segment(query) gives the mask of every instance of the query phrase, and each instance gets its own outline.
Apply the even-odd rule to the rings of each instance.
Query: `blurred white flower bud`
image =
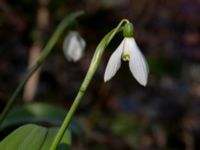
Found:
[[[83,54],[86,44],[85,40],[81,37],[79,33],[75,31],[70,31],[66,37],[65,38],[63,44],[63,48],[64,54],[68,61],[73,61],[75,62],[79,60],[83,55]]]

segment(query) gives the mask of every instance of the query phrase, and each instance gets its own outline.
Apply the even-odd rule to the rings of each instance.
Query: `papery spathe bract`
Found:
[[[145,58],[138,47],[133,37],[125,37],[118,47],[111,56],[107,65],[104,76],[104,80],[105,82],[111,79],[116,73],[119,69],[121,65],[121,59],[123,59],[125,61],[129,61],[129,67],[132,74],[135,78],[141,85],[146,86],[148,77],[149,71],[148,65]]]
[[[79,60],[83,55],[86,44],[85,40],[81,37],[79,33],[75,31],[70,31],[66,37],[65,38],[63,44],[63,48],[64,54],[68,61],[73,61],[75,62]]]

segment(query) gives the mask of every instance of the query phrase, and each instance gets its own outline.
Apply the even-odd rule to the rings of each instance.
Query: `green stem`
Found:
[[[117,32],[121,30],[121,25],[122,27],[123,23],[127,23],[130,22],[126,19],[123,19],[118,25],[117,27],[112,30],[105,36],[104,37],[97,47],[96,49],[87,73],[83,82],[73,103],[64,120],[55,138],[51,146],[50,150],[56,150],[56,149],[62,138],[71,121],[74,114],[81,101],[82,97],[83,97],[94,74],[101,60],[103,53],[105,49],[108,45]]]
[[[7,105],[5,107],[0,116],[0,123],[1,125],[3,121],[7,115],[10,109],[13,105],[15,101],[17,96],[18,96],[20,92],[23,88],[26,83],[36,70],[41,66],[48,56],[52,50],[52,49],[58,40],[60,36],[69,25],[79,16],[83,14],[84,13],[80,11],[72,14],[71,14],[65,18],[64,19],[58,26],[54,33],[43,50],[40,56],[36,62],[28,71],[25,77],[8,101]]]

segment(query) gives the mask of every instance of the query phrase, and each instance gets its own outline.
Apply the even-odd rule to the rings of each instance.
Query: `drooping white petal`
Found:
[[[113,53],[110,58],[107,65],[104,76],[104,80],[105,82],[111,79],[116,73],[119,69],[121,65],[121,58],[123,50],[124,44],[124,40],[123,40],[118,47]]]
[[[63,48],[64,54],[68,61],[74,60],[72,61],[76,62],[77,61],[82,57],[86,44],[84,40],[79,34],[78,32],[74,31],[70,31],[66,37],[65,38],[63,44]]]
[[[129,67],[131,71],[131,72],[135,78],[141,85],[146,86],[148,78],[149,70],[148,65],[145,58],[138,47],[136,43],[134,38],[129,38],[129,39],[128,43],[130,47],[128,48],[131,48],[130,55]]]

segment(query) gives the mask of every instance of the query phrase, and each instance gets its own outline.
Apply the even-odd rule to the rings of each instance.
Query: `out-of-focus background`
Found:
[[[76,24],[71,27],[72,30],[77,30],[86,41],[87,45],[84,55],[80,61],[76,63],[67,61],[63,54],[62,47],[63,39],[67,35],[67,31],[62,36],[53,51],[37,74],[32,79],[18,98],[18,101],[12,109],[28,103],[46,103],[51,104],[65,111],[69,109],[78,91],[79,87],[83,80],[89,66],[92,56],[97,45],[105,34],[115,27],[121,19],[128,18],[134,25],[134,36],[141,50],[147,58],[150,69],[149,81],[147,87],[143,87],[137,83],[130,73],[127,63],[125,61],[116,76],[110,81],[106,83],[103,82],[103,76],[108,59],[123,38],[121,34],[118,34],[111,43],[104,54],[103,59],[75,116],[75,120],[78,127],[74,129],[72,149],[77,150],[153,150],[157,149],[160,150],[168,149],[173,150],[200,150],[200,144],[200,35],[200,0],[148,0],[64,0],[0,0],[0,109],[3,109],[9,97],[23,78],[28,67],[33,63],[48,40],[59,22],[68,14],[77,10],[85,10],[85,15],[79,18]],[[14,126],[1,130],[1,139],[16,127],[24,122],[23,121]],[[50,126],[47,122],[45,125]]]

